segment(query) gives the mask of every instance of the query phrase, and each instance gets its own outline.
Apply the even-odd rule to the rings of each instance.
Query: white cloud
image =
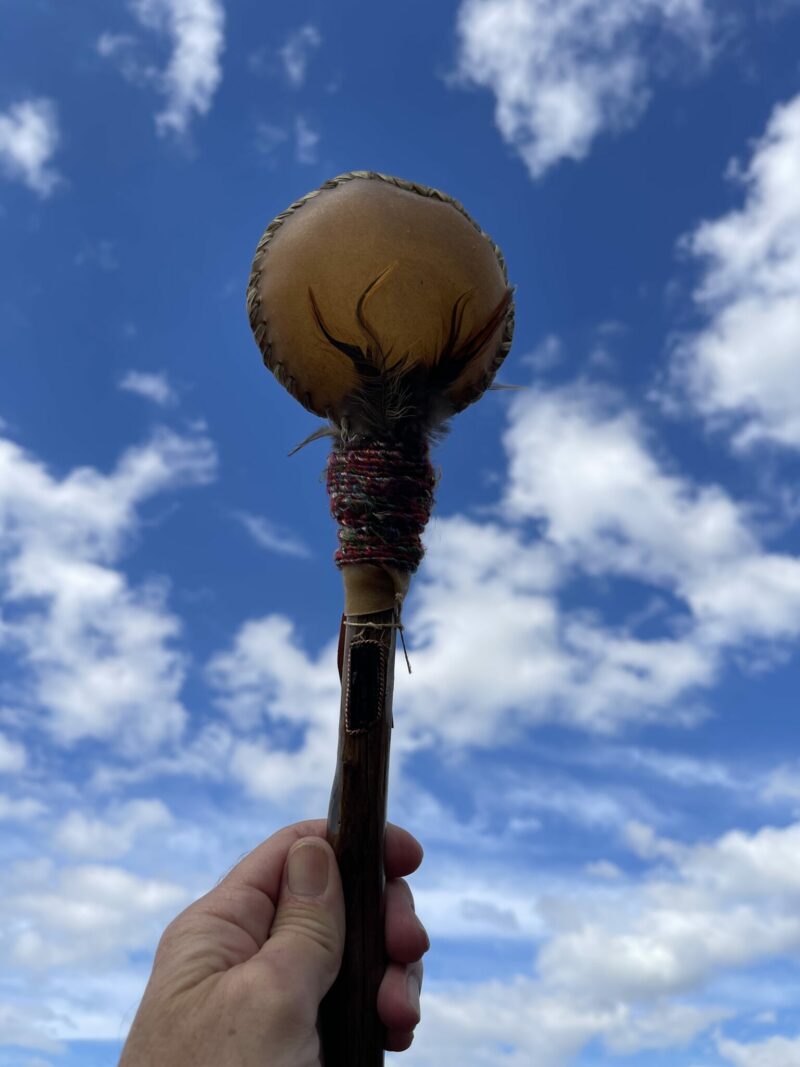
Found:
[[[68,812],[56,826],[53,833],[53,842],[60,849],[78,858],[118,859],[130,851],[138,837],[148,831],[168,827],[172,822],[171,814],[165,804],[157,799],[137,799],[111,808],[104,819],[82,811],[75,810]]]
[[[688,846],[638,833],[638,854],[661,862],[662,868],[636,890],[621,889],[623,900],[585,901],[581,921],[572,902],[571,919],[542,949],[536,967],[544,984],[592,999],[648,1000],[685,994],[702,987],[721,969],[736,968],[794,951],[800,946],[800,925],[796,911],[800,890],[800,871],[791,850],[796,849],[800,829],[796,825],[781,829],[766,828],[752,835],[736,830],[707,845]],[[789,871],[781,869],[789,856]],[[614,906],[626,909],[614,915]]]
[[[183,887],[157,879],[141,877],[119,867],[100,865],[84,865],[62,869],[54,879],[52,870],[42,869],[43,878],[38,883],[28,867],[16,884],[26,886],[25,893],[9,894],[0,906],[15,916],[15,922],[5,935],[9,959],[25,970],[44,971],[50,968],[81,965],[104,966],[125,958],[126,953],[152,946],[169,918],[185,903],[187,895]]]
[[[777,1019],[777,1013],[773,1010],[760,1011],[756,1016],[754,1016],[753,1021],[760,1025],[774,1025]]]
[[[286,76],[293,87],[298,88],[304,84],[309,61],[312,55],[321,45],[322,39],[319,29],[314,24],[305,24],[290,34],[280,50],[280,54]]]
[[[295,148],[297,162],[303,164],[316,164],[318,157],[318,146],[320,139],[320,134],[312,128],[303,116],[298,116],[295,121]]]
[[[117,68],[125,79],[132,84],[141,88],[161,85],[161,74],[155,65],[143,58],[143,48],[139,39],[132,34],[103,32],[96,41],[96,51],[102,58],[113,60]]]
[[[40,1004],[34,1005],[24,1005],[17,1003],[0,1003],[0,1045],[20,1046],[59,1054],[65,1052],[65,1046],[54,1035],[59,1020],[54,1012]]]
[[[43,98],[32,98],[12,104],[5,112],[0,112],[0,167],[10,178],[21,181],[32,190],[43,197],[49,196],[61,179],[57,171],[50,165],[60,140],[58,117],[53,101]]]
[[[105,272],[113,272],[119,268],[119,263],[114,242],[107,239],[101,239],[94,241],[85,241],[74,260],[76,266],[84,266],[90,264]]]
[[[651,865],[640,881],[621,880],[613,864],[593,865],[604,881],[543,886],[528,896],[539,918],[536,933],[541,944],[533,973],[507,982],[494,981],[457,986],[440,984],[426,993],[425,1018],[415,1046],[422,1067],[442,1061],[444,1051],[468,1067],[489,1067],[503,1048],[503,1062],[519,1067],[534,1062],[545,1067],[566,1067],[589,1041],[601,1041],[611,1053],[629,1054],[648,1049],[677,1049],[732,1013],[730,1006],[712,1002],[715,977],[795,954],[800,947],[800,849],[800,823],[781,828],[766,827],[752,834],[737,829],[709,842],[692,845],[658,837],[647,827],[632,827],[631,842]],[[782,1039],[749,1047],[722,1042],[719,1049],[739,1067],[761,1067],[760,1052],[794,1052],[794,1045]],[[785,1067],[792,1059],[764,1059],[762,1067]]]
[[[546,373],[562,363],[564,358],[563,344],[560,338],[554,335],[547,335],[535,348],[532,352],[523,356],[521,362],[527,364],[540,374]]]
[[[763,1041],[752,1043],[741,1043],[730,1039],[720,1038],[717,1041],[718,1052],[734,1067],[800,1067],[800,1036],[792,1038],[778,1035]]]
[[[121,954],[117,963],[99,959],[95,968],[90,958],[83,964],[68,964],[48,972],[40,968],[15,971],[15,980],[7,984],[4,1001],[0,1006],[0,1066],[7,1067],[52,1067],[38,1058],[21,1058],[19,1049],[4,1056],[2,1049],[6,1044],[58,1055],[75,1049],[75,1042],[108,1042],[113,1046],[117,1045],[132,1020],[147,979],[145,968],[138,959],[124,958]],[[150,934],[136,952],[143,957],[152,953],[154,940]],[[51,1066],[61,1062],[60,1057]]]
[[[543,520],[547,538],[589,571],[615,571],[644,578],[656,584],[672,583],[687,570],[704,572],[711,560],[741,557],[754,543],[735,504],[719,487],[697,488],[688,480],[667,472],[656,458],[636,416],[616,403],[614,395],[596,388],[580,385],[547,392],[531,390],[515,399],[506,441],[510,462],[505,504],[511,518]]]
[[[155,117],[158,134],[182,136],[187,133],[193,117],[205,115],[209,110],[222,77],[221,57],[224,47],[225,12],[221,0],[129,0],[129,7],[141,25],[169,41],[171,53],[165,69],[161,71],[136,59],[134,53],[137,42],[131,35],[103,33],[97,41],[99,55],[118,60],[124,76],[136,84],[155,84],[166,99],[165,106]]]
[[[663,779],[674,785],[686,788],[699,787],[709,787],[747,793],[749,802],[756,779],[746,775],[738,768],[731,768],[716,760],[699,758],[680,752],[670,752],[631,746],[614,745],[594,749],[587,761],[620,769],[639,769]]]
[[[336,714],[334,706],[329,712],[333,728],[326,731],[321,724],[314,724],[305,729],[302,743],[299,749],[284,747],[270,736],[261,741],[240,741],[234,747],[229,766],[231,777],[240,783],[249,795],[285,805],[294,800],[297,816],[310,817],[323,808],[333,779],[336,738]]]
[[[104,764],[97,767],[90,781],[91,788],[101,793],[112,793],[123,787],[160,777],[183,776],[200,778],[207,782],[225,780],[234,742],[233,735],[224,723],[213,722],[204,726],[191,738],[183,738],[180,747],[174,752],[149,758],[134,765]]]
[[[37,818],[48,810],[43,803],[33,798],[13,798],[0,793],[0,821],[28,822]]]
[[[241,524],[250,536],[260,547],[285,555],[301,558],[308,558],[311,554],[307,546],[293,534],[276,526],[264,517],[255,515],[245,512],[235,512],[234,516]]]
[[[510,516],[543,521],[547,538],[576,565],[594,574],[620,574],[660,587],[681,598],[696,624],[694,647],[700,652],[751,639],[778,640],[800,633],[800,559],[764,550],[754,529],[748,511],[717,485],[700,486],[670,471],[653,455],[645,433],[631,412],[617,409],[607,393],[580,386],[549,393],[534,392],[517,398],[506,441],[510,456],[510,479],[505,502]]]
[[[16,702],[38,710],[37,720],[61,743],[70,744],[85,736],[114,741],[123,749],[141,750],[178,736],[187,715],[178,698],[184,675],[184,659],[174,646],[180,621],[165,608],[166,588],[155,580],[134,589],[114,565],[138,526],[137,507],[148,497],[167,489],[207,483],[215,475],[216,457],[212,443],[200,433],[183,436],[161,429],[145,445],[127,450],[110,474],[80,467],[59,480],[10,440],[0,438],[0,601],[14,612],[0,624],[0,643],[16,654],[23,678],[17,683]]]
[[[209,680],[220,692],[219,703],[234,722],[245,728],[256,726],[264,715],[296,725],[328,716],[330,700],[338,695],[339,685],[335,670],[331,680],[329,666],[336,663],[335,646],[326,647],[314,661],[297,645],[293,622],[283,616],[274,615],[246,622],[238,632],[230,649],[215,656],[208,667]]]
[[[517,879],[510,878],[508,869],[478,869],[477,863],[468,868],[442,862],[434,884],[416,884],[414,890],[416,911],[424,918],[426,928],[435,939],[474,941],[486,938],[495,940],[510,939],[518,944],[527,944],[532,957],[536,942],[542,937],[545,927],[536,905],[537,879],[520,872]]]
[[[800,95],[775,109],[745,168],[734,167],[731,172],[746,193],[743,205],[714,220],[701,223],[683,242],[685,249],[704,264],[702,278],[693,296],[706,322],[699,331],[681,341],[675,353],[674,376],[685,387],[698,410],[710,419],[724,419],[735,427],[734,444],[743,449],[763,441],[794,448],[800,447],[800,361],[797,354],[797,339],[800,334]]]
[[[559,611],[553,598],[557,571],[552,555],[545,547],[527,544],[519,534],[493,523],[478,523],[462,517],[435,520],[427,536],[428,553],[405,618],[407,639],[410,643],[414,674],[409,678],[399,671],[396,680],[398,698],[406,709],[405,718],[422,738],[445,740],[451,744],[495,745],[513,737],[522,721],[535,724],[557,714],[552,698],[568,686],[571,668],[569,656],[562,647]],[[430,716],[430,707],[437,707],[437,716]]]
[[[617,865],[607,860],[601,860],[588,863],[584,869],[586,874],[591,877],[611,881],[615,881],[623,877],[623,873]]]
[[[685,720],[690,711],[675,704],[689,692],[714,680],[715,658],[684,636],[642,639],[579,611],[565,611],[559,603],[560,587],[568,581],[573,559],[558,546],[529,542],[523,533],[494,524],[457,517],[436,521],[428,536],[428,555],[409,604],[405,625],[412,647],[413,677],[397,676],[398,697],[418,739],[445,741],[449,745],[493,746],[511,741],[521,729],[550,720],[593,730],[615,730],[626,722],[660,718],[668,708],[672,721]],[[430,707],[439,709],[431,718]]]
[[[318,148],[320,140],[320,133],[313,128],[303,115],[297,115],[294,120],[291,137],[295,161],[301,164],[312,165],[318,162]],[[290,141],[290,132],[285,128],[264,122],[259,122],[256,126],[254,142],[256,150],[274,166],[276,152]]]
[[[460,987],[452,985],[425,992],[424,1005],[425,1020],[415,1039],[415,1062],[427,1067],[456,1060],[465,1067],[494,1067],[501,1062],[508,1067],[569,1067],[589,1040],[601,1038],[612,1053],[626,1054],[644,1049],[681,1047],[721,1016],[720,1010],[678,1003],[655,1005],[644,1013],[625,1003],[601,1005],[570,1000],[537,988],[531,981],[519,976],[514,982],[495,981]]]
[[[767,777],[762,786],[762,796],[765,801],[787,801],[800,806],[800,762],[797,761],[793,764],[783,764],[772,771]]]
[[[249,809],[240,797],[231,809],[218,794],[212,804],[200,790],[187,806],[191,817],[163,824],[154,804],[149,812],[137,801],[93,810],[91,789],[81,790],[81,812],[98,821],[74,840],[76,854],[113,846],[109,832],[114,824],[140,823],[133,855],[123,863],[75,861],[61,868],[46,855],[52,852],[53,816],[6,836],[5,861],[0,870],[0,957],[4,963],[0,977],[0,1045],[6,1040],[28,1047],[57,1051],[58,1042],[95,1041],[119,1042],[132,1019],[146,981],[153,950],[164,926],[189,900],[211,887],[229,866],[267,834],[273,815],[262,803]],[[14,846],[36,859],[13,863]],[[58,782],[63,796],[76,796],[63,781]],[[0,1064],[7,1065],[0,1050]]]
[[[561,778],[540,772],[536,779],[506,790],[503,794],[503,807],[510,813],[534,811],[554,815],[593,829],[621,829],[629,820],[632,809],[642,812],[644,806],[650,809],[649,814],[651,818],[658,815],[641,796],[628,789],[616,787],[606,789],[584,785],[567,777]]]
[[[462,0],[457,21],[459,48],[457,75],[459,81],[489,88],[496,98],[495,121],[504,139],[516,149],[535,179],[563,159],[582,160],[602,131],[623,129],[635,123],[644,111],[650,95],[649,82],[654,66],[646,44],[656,30],[662,64],[668,45],[680,40],[685,52],[694,58],[707,56],[710,48],[711,16],[705,0]]]
[[[278,149],[288,141],[289,135],[285,129],[270,123],[260,122],[256,125],[255,146],[258,152],[264,157],[271,158]]]
[[[0,732],[0,774],[14,774],[24,770],[27,764],[27,753],[24,745],[18,742],[10,740],[6,735]]]
[[[105,58],[111,57],[117,55],[122,51],[135,45],[136,39],[132,36],[128,34],[115,34],[108,32],[104,32],[99,37],[96,44],[97,50],[100,55]]]
[[[268,736],[238,742],[231,753],[230,770],[252,795],[266,797],[278,801],[303,792],[305,802],[318,801],[328,790],[334,769],[340,689],[336,668],[335,645],[327,646],[314,661],[297,644],[292,623],[282,616],[269,616],[243,624],[229,650],[216,655],[209,664],[208,677],[218,693],[218,702],[238,727],[252,730],[267,720],[270,726]]]
[[[162,407],[172,406],[177,403],[178,397],[165,372],[144,372],[129,369],[119,382],[119,388],[136,394],[145,398]]]

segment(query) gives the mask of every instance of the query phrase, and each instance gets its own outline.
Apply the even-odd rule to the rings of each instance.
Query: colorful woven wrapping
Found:
[[[336,446],[328,458],[327,485],[332,513],[338,524],[339,548],[334,556],[338,567],[360,563],[384,564],[412,574],[416,570],[424,554],[421,536],[429,518],[434,500],[435,475],[425,442],[415,448],[374,440],[361,445],[352,444]]]

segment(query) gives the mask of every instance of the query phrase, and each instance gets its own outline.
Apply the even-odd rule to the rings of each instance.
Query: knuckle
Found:
[[[158,943],[156,953],[157,959],[169,956],[185,935],[189,919],[186,910],[170,921],[163,931]]]
[[[287,934],[304,939],[328,954],[333,955],[338,954],[341,938],[338,928],[332,921],[328,913],[319,908],[298,902],[290,902],[282,906],[274,922],[270,937]]]
[[[407,881],[403,878],[397,878],[391,883],[396,893],[405,900],[412,910],[415,910],[414,897],[409,885]]]

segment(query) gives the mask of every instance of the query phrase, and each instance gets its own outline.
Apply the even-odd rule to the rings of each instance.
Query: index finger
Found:
[[[411,874],[420,866],[424,855],[422,846],[414,836],[403,828],[392,823],[387,823],[385,842],[385,871],[387,879],[392,879]]]

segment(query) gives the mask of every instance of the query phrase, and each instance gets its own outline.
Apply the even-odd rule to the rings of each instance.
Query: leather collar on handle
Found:
[[[373,564],[353,564],[342,568],[345,596],[345,616],[366,615],[395,609],[401,604],[407,593],[410,583],[410,575],[397,569]]]

